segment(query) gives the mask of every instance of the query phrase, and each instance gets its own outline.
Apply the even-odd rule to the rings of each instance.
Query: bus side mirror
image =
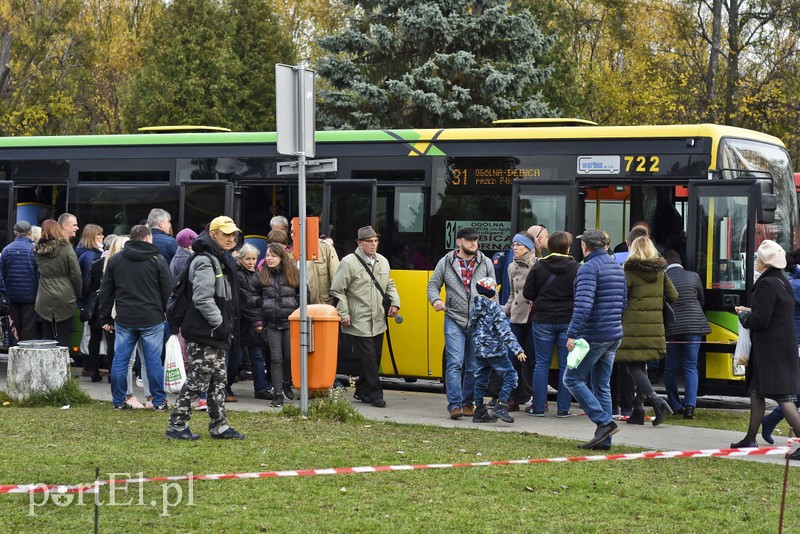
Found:
[[[775,212],[777,205],[777,198],[774,192],[771,180],[756,180],[756,191],[755,202],[757,223],[764,224],[770,224],[775,222]]]

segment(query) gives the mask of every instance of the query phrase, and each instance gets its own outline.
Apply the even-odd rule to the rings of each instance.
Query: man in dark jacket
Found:
[[[619,431],[612,419],[612,407],[610,391],[610,380],[615,354],[623,336],[622,314],[627,304],[627,289],[624,271],[614,258],[607,253],[608,237],[605,232],[591,228],[579,236],[585,263],[579,268],[575,281],[574,309],[567,333],[567,349],[573,351],[576,339],[582,339],[588,343],[589,350],[576,368],[567,367],[562,382],[570,391],[586,414],[597,426],[594,437],[578,447],[585,449],[610,450],[610,436]],[[591,390],[585,383],[585,378],[591,374]]]
[[[131,229],[130,238],[120,253],[109,258],[102,280],[99,296],[99,312],[104,331],[115,332],[114,358],[110,374],[114,409],[122,410],[130,407],[126,402],[127,377],[129,358],[140,340],[155,410],[165,410],[167,405],[163,379],[164,371],[161,361],[165,316],[165,306],[172,289],[172,282],[168,266],[156,247],[152,243],[152,236],[148,227],[138,224]],[[116,316],[112,318],[112,310],[115,306]]]
[[[158,208],[153,208],[148,215],[147,224],[152,233],[153,243],[169,265],[176,253],[178,247],[176,239],[172,235],[172,226],[170,214],[165,210]]]
[[[210,419],[209,429],[212,437],[220,439],[244,439],[245,437],[228,425],[224,403],[227,376],[226,367],[226,355],[230,348],[236,325],[235,319],[238,314],[238,287],[235,263],[226,252],[236,247],[238,229],[231,217],[220,216],[211,221],[208,233],[203,233],[193,241],[192,246],[195,253],[189,264],[189,279],[192,297],[180,331],[186,340],[189,363],[187,379],[175,404],[165,435],[171,439],[197,440],[200,436],[191,432],[188,425],[191,415],[191,405],[204,390],[208,392],[208,412]]]
[[[36,339],[36,324],[35,305],[39,275],[38,267],[33,252],[33,243],[31,239],[31,224],[26,221],[20,221],[14,225],[15,240],[6,246],[0,255],[0,266],[2,270],[2,279],[5,283],[5,291],[11,307],[10,313],[19,341]]]

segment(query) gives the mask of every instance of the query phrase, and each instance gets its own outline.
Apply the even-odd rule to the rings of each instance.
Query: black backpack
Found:
[[[185,267],[181,272],[168,299],[166,306],[166,318],[172,331],[176,332],[182,325],[188,310],[192,297],[192,285],[189,276],[190,268],[192,263],[200,254],[196,254],[190,258]]]

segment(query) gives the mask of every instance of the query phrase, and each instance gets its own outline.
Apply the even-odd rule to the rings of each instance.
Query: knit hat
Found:
[[[475,286],[478,293],[483,296],[490,298],[494,298],[496,292],[497,284],[494,278],[488,277],[484,277],[477,281]]]
[[[783,248],[777,243],[771,240],[763,240],[758,249],[756,255],[763,265],[779,269],[785,268],[787,263],[786,258],[786,254]]]
[[[534,245],[533,241],[529,238],[522,234],[516,234],[512,239],[512,243],[519,243],[526,247],[530,250],[534,250]]]
[[[189,228],[186,228],[177,233],[176,239],[178,246],[183,248],[187,248],[192,245],[193,240],[198,236],[196,232]]]

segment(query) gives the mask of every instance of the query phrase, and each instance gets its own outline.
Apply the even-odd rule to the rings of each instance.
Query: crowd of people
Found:
[[[216,216],[199,234],[187,227],[173,236],[170,213],[156,208],[126,236],[105,236],[99,225],[86,224],[74,249],[80,226],[72,213],[42,223],[40,234],[25,220],[14,225],[15,238],[0,254],[0,290],[8,301],[14,334],[19,342],[42,337],[68,347],[75,313],[80,308],[87,341],[84,373],[98,383],[106,366],[115,410],[146,408],[168,410],[163,367],[166,340],[172,333],[179,336],[188,375],[170,415],[166,436],[175,439],[200,439],[188,428],[193,410],[208,411],[212,438],[245,439],[228,424],[224,403],[237,402],[232,386],[243,379],[251,378],[255,396],[278,408],[295,397],[291,379],[289,317],[299,306],[301,291],[307,291],[309,304],[334,304],[341,319],[341,330],[361,365],[354,400],[386,408],[379,372],[383,339],[389,319],[398,315],[401,300],[391,276],[390,263],[378,250],[381,236],[369,225],[357,230],[355,251],[340,260],[332,244],[320,238],[317,258],[308,262],[308,287],[300,287],[299,268],[289,252],[289,222],[279,215],[271,220],[265,256],[253,245],[239,243],[240,230],[230,217]],[[614,419],[643,425],[646,401],[654,408],[653,426],[661,425],[670,413],[690,419],[695,415],[698,380],[697,364],[700,342],[711,330],[703,312],[703,286],[698,275],[683,268],[680,255],[674,250],[658,250],[645,223],[634,224],[622,252],[610,253],[608,233],[590,228],[579,236],[583,262],[571,256],[572,234],[535,225],[514,235],[507,259],[493,261],[479,250],[479,232],[470,226],[457,229],[456,247],[437,262],[427,286],[427,297],[435,312],[444,312],[446,410],[452,419],[472,417],[473,422],[515,421],[511,413],[522,410],[534,417],[548,416],[548,382],[554,353],[559,367],[555,417],[570,417],[573,397],[596,427],[594,435],[580,448],[610,450],[611,436],[620,430]],[[746,376],[752,414],[746,437],[732,447],[756,446],[758,428],[769,444],[776,424],[785,417],[796,432],[800,431],[800,413],[797,409],[800,386],[800,251],[787,255],[777,243],[765,239],[758,250],[751,308],[737,307],[743,326],[751,330],[753,348]],[[178,280],[185,279],[190,295],[185,316],[178,325],[166,322],[166,304]],[[667,401],[656,394],[648,377],[648,365],[664,360]],[[775,411],[764,418],[765,398],[779,402]],[[133,388],[139,382],[145,389],[145,404],[134,397]],[[792,324],[798,337],[790,343],[780,334]],[[678,379],[683,374],[684,398],[679,396]],[[583,356],[568,366],[570,351]],[[674,320],[665,321],[667,308]]]

